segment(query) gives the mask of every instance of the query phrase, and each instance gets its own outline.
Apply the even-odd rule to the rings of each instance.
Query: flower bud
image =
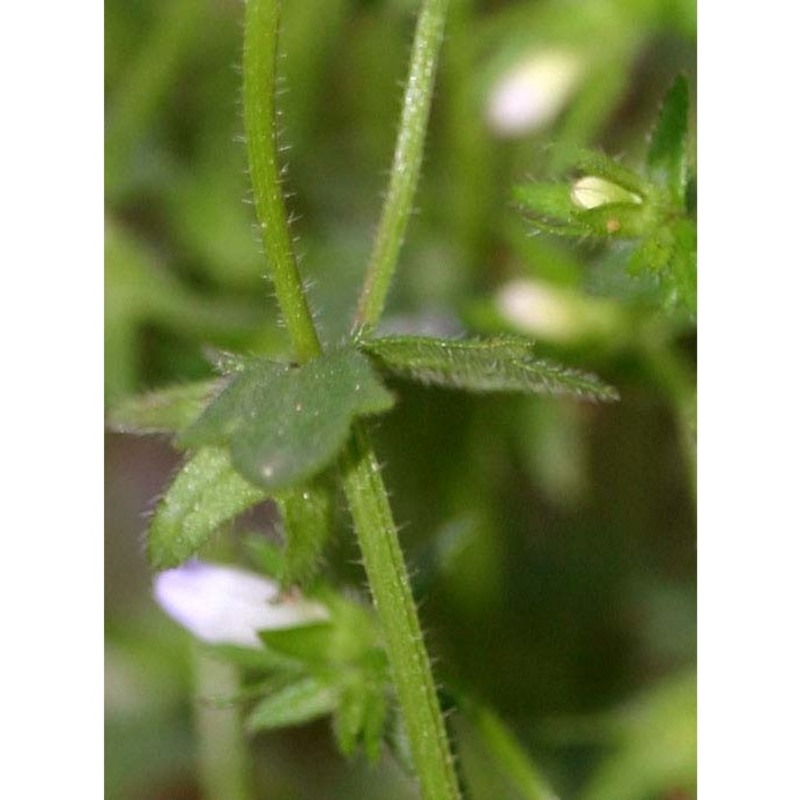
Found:
[[[619,203],[642,204],[642,198],[637,195],[610,181],[596,176],[588,175],[575,180],[571,188],[571,199],[574,204],[582,209],[587,210],[613,203]]]

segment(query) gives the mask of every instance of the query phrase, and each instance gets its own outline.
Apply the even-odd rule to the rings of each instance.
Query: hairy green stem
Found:
[[[396,145],[389,187],[357,311],[354,328],[356,332],[374,327],[382,314],[405,231],[412,209],[413,199],[420,173],[437,61],[443,35],[448,0],[423,0],[415,34],[409,74],[405,92],[400,128]]]
[[[256,212],[265,252],[270,263],[277,298],[298,359],[302,362],[321,354],[321,347],[303,288],[294,251],[281,188],[278,155],[275,97],[277,45],[281,0],[249,0],[246,4],[244,44],[244,112],[248,159]]]
[[[460,794],[444,723],[437,697],[430,662],[427,654],[395,525],[377,461],[362,423],[357,422],[344,458],[344,488],[353,518],[375,607],[383,627],[386,648],[423,796],[427,800],[456,800]]]
[[[238,667],[216,658],[197,646],[195,650],[195,722],[199,743],[199,771],[204,800],[255,800],[247,746],[241,720],[241,708],[230,700],[240,692]]]

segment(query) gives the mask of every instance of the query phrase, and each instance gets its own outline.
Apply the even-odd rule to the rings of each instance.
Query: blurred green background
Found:
[[[695,79],[695,13],[693,0],[590,0],[517,2],[452,0],[422,180],[385,321],[386,329],[451,334],[518,330],[538,339],[542,354],[597,373],[620,389],[622,402],[608,407],[547,398],[481,397],[395,384],[401,402],[374,430],[439,679],[493,706],[508,723],[562,797],[583,800],[686,800],[695,796],[695,532],[693,446],[695,333],[692,321],[662,312],[647,282],[624,275],[625,249],[533,237],[509,198],[513,184],[560,174],[554,143],[591,144],[638,167],[661,97],[679,70]],[[243,4],[237,0],[106,0],[106,400],[210,374],[207,347],[276,355],[289,351],[253,227],[243,144],[239,72]],[[293,0],[284,4],[281,110],[294,228],[319,325],[327,343],[346,335],[377,222],[391,158],[416,7],[411,0]],[[197,798],[189,639],[154,604],[142,545],[147,512],[179,463],[167,440],[108,434],[106,442],[106,797],[132,800]],[[413,790],[389,757],[376,766],[339,759],[325,722],[254,740],[260,796],[268,800],[299,798],[412,798]],[[550,96],[551,116],[523,130],[503,130],[490,111],[504,82],[524,65],[555,54],[575,66],[568,88]],[[461,767],[473,798],[516,797],[469,722],[454,716]],[[336,578],[361,589],[363,582],[345,512],[328,560]],[[533,291],[557,298],[561,324],[530,306],[512,314],[505,299]],[[268,506],[242,523],[271,535],[274,512]]]

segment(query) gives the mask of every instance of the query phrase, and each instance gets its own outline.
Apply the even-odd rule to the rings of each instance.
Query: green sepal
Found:
[[[152,567],[159,570],[175,567],[196,553],[218,527],[238,514],[266,498],[265,492],[244,480],[234,469],[227,452],[219,448],[203,448],[189,458],[158,503],[149,527],[147,550]]]
[[[573,170],[581,175],[592,175],[608,180],[644,200],[650,196],[654,189],[652,184],[614,159],[600,152],[586,149],[575,150],[575,154],[572,160]]]
[[[359,416],[385,412],[393,406],[394,399],[375,374],[368,359],[352,347],[332,350],[300,366],[274,362],[261,358],[249,359],[231,379],[228,385],[197,421],[180,435],[179,444],[188,447],[229,444],[233,466],[252,483],[276,491],[284,490],[306,482],[333,462],[346,441],[352,421]]]
[[[111,408],[106,419],[106,427],[112,431],[131,434],[174,433],[188,426],[200,415],[210,399],[218,389],[219,381],[211,380],[170,387],[122,400]]]
[[[246,727],[250,733],[261,731],[302,725],[331,713],[337,707],[337,694],[333,687],[315,677],[309,676],[285,686],[270,694],[259,702],[247,718]]]
[[[584,236],[593,232],[580,219],[579,209],[572,200],[569,184],[532,183],[514,187],[513,198],[523,209],[533,215],[529,219],[536,227],[545,232],[565,236]]]
[[[582,373],[534,356],[532,342],[521,337],[507,336],[490,339],[453,340],[411,336],[396,336],[361,342],[361,348],[372,357],[380,367],[391,374],[421,383],[476,392],[516,392],[570,395],[596,400],[610,401],[618,399],[618,392],[592,375]]]
[[[277,494],[275,498],[281,514],[285,541],[285,553],[279,578],[284,587],[295,585],[305,586],[316,574],[321,563],[324,549],[330,538],[332,529],[335,492],[331,474],[325,472],[303,485]]]
[[[688,159],[689,85],[685,75],[678,75],[668,91],[662,104],[656,124],[651,134],[647,156],[647,166],[649,177],[655,182],[668,189],[672,202],[679,207],[684,207],[689,171]]]
[[[341,691],[338,704],[334,716],[334,731],[337,744],[341,753],[348,757],[354,754],[359,744],[363,745],[366,756],[373,763],[377,761],[380,755],[387,715],[387,705],[382,685],[373,684],[368,675],[361,675],[359,680],[353,682]]]

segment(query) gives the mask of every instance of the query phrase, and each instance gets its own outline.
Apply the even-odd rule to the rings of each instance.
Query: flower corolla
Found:
[[[301,597],[283,594],[277,583],[262,576],[234,566],[210,564],[194,560],[179,567],[159,573],[155,578],[153,591],[156,601],[167,614],[199,639],[210,644],[224,644],[255,648],[261,646],[257,631],[289,628],[329,619],[328,610],[321,604]]]

